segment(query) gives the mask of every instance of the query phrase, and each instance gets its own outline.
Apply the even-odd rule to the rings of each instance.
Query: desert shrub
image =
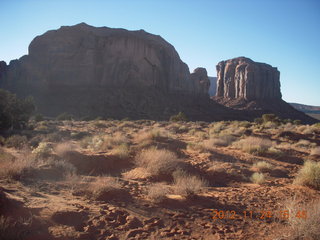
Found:
[[[179,112],[179,113],[170,117],[170,121],[176,122],[181,121],[186,121],[188,120],[187,117],[183,112]]]
[[[253,173],[250,179],[253,183],[260,184],[264,183],[265,181],[265,177],[263,173],[259,173],[255,172],[256,173]]]
[[[309,148],[311,146],[311,142],[307,140],[303,139],[299,140],[295,145],[296,147]]]
[[[211,124],[211,126],[209,128],[209,133],[210,135],[214,135],[221,132],[223,130],[227,128],[227,126],[226,122],[220,121],[222,122],[218,122]]]
[[[97,135],[90,137],[86,137],[81,140],[80,145],[85,148],[89,147],[90,148],[97,151],[105,151],[110,150],[117,146],[124,144],[128,144],[129,142],[127,138],[122,134],[118,133],[119,134],[114,134],[113,136],[109,135]]]
[[[204,147],[205,148],[210,150],[212,147],[217,146],[227,146],[231,144],[235,139],[235,137],[230,135],[222,135],[224,136],[210,138],[209,140],[204,141],[203,145]]]
[[[103,121],[97,120],[96,120],[91,123],[90,124],[91,126],[99,128],[105,128],[106,126],[106,125]]]
[[[299,170],[298,174],[295,179],[294,183],[297,184],[309,186],[314,188],[320,190],[320,162],[316,162],[308,160],[304,163],[303,167]]]
[[[310,155],[315,156],[320,156],[320,147],[316,147],[312,149],[311,150]]]
[[[139,167],[146,169],[151,175],[153,175],[166,174],[164,175],[170,174],[176,169],[180,162],[176,154],[170,151],[163,149],[150,148],[142,151],[136,156],[135,161],[135,162],[138,168]]]
[[[33,150],[32,153],[38,158],[46,158],[50,156],[52,154],[53,150],[52,146],[48,143],[46,142],[42,142],[40,143],[39,143],[38,147]]]
[[[20,149],[27,145],[28,143],[28,141],[26,137],[25,136],[17,135],[13,135],[9,137],[8,137],[5,142],[5,144],[7,147],[11,147],[15,148]]]
[[[311,125],[305,125],[305,127],[302,131],[303,134],[315,134],[320,130],[318,129],[313,125],[309,126]]]
[[[162,138],[171,138],[171,134],[166,130],[161,128],[156,127],[150,130],[143,129],[136,134],[134,138],[138,142],[140,146],[143,146],[148,144],[155,140]]]
[[[272,142],[268,139],[261,138],[255,137],[247,137],[245,138],[240,140],[236,142],[234,142],[233,146],[242,149],[242,150],[255,155],[261,155],[267,153],[269,149],[272,145]]]
[[[189,142],[187,145],[187,150],[197,151],[201,152],[206,150],[206,147],[205,149],[204,144],[199,143],[195,142],[197,143],[193,142]]]
[[[265,161],[260,161],[256,163],[253,165],[253,167],[258,169],[259,171],[263,171],[268,170],[273,168],[273,165]]]
[[[130,149],[128,145],[129,144],[122,143],[124,144],[121,144],[113,148],[112,153],[114,155],[119,157],[120,158],[125,159],[123,158],[128,158],[130,154]]]
[[[163,183],[154,183],[156,184],[152,184],[148,189],[147,197],[153,202],[158,203],[162,202],[166,199],[166,195],[170,193],[170,190],[168,186]]]
[[[25,99],[20,99],[16,97],[17,96],[11,93],[0,88],[0,130],[5,130],[10,128],[19,129],[25,127],[31,115],[35,108],[34,106],[33,99],[29,97]]]
[[[75,190],[78,192],[82,192],[88,197],[95,200],[101,201],[105,201],[114,200],[123,201],[129,198],[130,198],[130,194],[124,189],[122,189],[121,185],[118,180],[113,177],[105,176],[101,176],[94,179],[94,180],[90,182],[86,182],[82,184],[79,184],[78,189]]]
[[[271,157],[278,158],[285,156],[285,153],[282,151],[274,147],[270,147],[267,152],[273,156]]]
[[[183,171],[179,170],[175,172],[174,171],[173,177],[174,175],[174,185],[173,185],[175,193],[186,197],[189,198],[194,196],[198,194],[208,185],[207,182],[200,178],[199,177],[190,175]]]
[[[56,120],[60,121],[69,120],[73,120],[73,115],[65,112],[60,114],[56,117]]]
[[[4,145],[6,140],[3,136],[0,135],[0,146]]]
[[[320,200],[309,203],[300,203],[296,200],[290,200],[286,205],[286,209],[288,210],[289,216],[288,222],[290,229],[290,235],[288,239],[296,240],[297,239],[301,239],[320,240]]]
[[[279,118],[274,114],[263,114],[262,117],[262,119],[264,123],[271,122],[279,122]]]
[[[293,124],[298,125],[299,125],[301,124],[301,120],[295,120],[294,119]]]
[[[39,113],[38,113],[34,115],[33,118],[34,121],[39,122],[43,121],[44,119],[43,115]]]
[[[1,178],[17,180],[21,179],[28,174],[35,165],[35,159],[31,158],[27,155],[24,157],[11,159],[11,160],[1,162],[0,165],[0,174]]]
[[[259,125],[263,123],[263,119],[261,118],[255,118],[254,121],[256,124],[260,124]]]

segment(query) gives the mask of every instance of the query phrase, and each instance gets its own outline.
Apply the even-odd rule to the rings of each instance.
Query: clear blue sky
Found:
[[[82,22],[95,26],[104,26],[122,28],[132,30],[143,29],[151,33],[160,35],[174,46],[178,52],[182,60],[188,64],[190,71],[199,66],[205,67],[211,76],[216,76],[215,66],[219,61],[240,56],[246,56],[256,61],[268,63],[280,69],[281,87],[284,100],[288,101],[320,106],[320,0],[160,0],[86,0],[0,0],[0,60],[8,61],[19,58],[28,52],[28,45],[35,36],[42,34],[48,30],[58,28],[62,25],[72,25]]]

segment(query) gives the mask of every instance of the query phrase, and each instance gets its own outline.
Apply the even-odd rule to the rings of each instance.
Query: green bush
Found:
[[[261,118],[255,118],[254,121],[256,124],[262,124],[263,123],[263,119]]]
[[[263,114],[262,117],[262,119],[264,123],[269,122],[275,122],[277,123],[281,120],[274,114]]]
[[[170,121],[178,122],[179,121],[187,121],[187,117],[186,116],[183,112],[179,112],[179,113],[170,117]]]
[[[38,113],[33,116],[34,121],[39,122],[44,121],[44,118],[42,114]]]
[[[24,99],[20,99],[16,97],[16,95],[2,89],[0,89],[0,130],[15,129],[20,129],[25,127],[31,115],[35,108],[32,96]]]
[[[293,124],[298,125],[299,125],[301,124],[301,120],[295,120],[294,119]]]

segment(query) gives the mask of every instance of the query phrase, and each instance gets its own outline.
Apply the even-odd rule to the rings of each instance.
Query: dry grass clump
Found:
[[[206,181],[196,176],[194,176],[190,175],[183,171],[179,171],[174,172],[174,185],[173,183],[174,191],[175,193],[183,196],[189,198],[193,197],[201,192],[208,184]]]
[[[303,139],[299,140],[295,145],[296,147],[309,148],[313,145],[312,144],[310,141]]]
[[[126,190],[122,189],[122,187],[119,181],[113,177],[107,176],[101,176],[93,179],[93,181],[90,181],[79,184],[78,188],[74,191],[78,193],[83,193],[88,197],[95,200],[102,201],[117,200],[122,201],[127,200],[130,196],[130,195]]]
[[[47,150],[44,151],[40,150],[35,153],[31,154],[30,152],[26,151],[21,154],[21,156],[15,158],[11,158],[1,159],[0,164],[0,177],[5,179],[20,180],[31,177],[35,178],[44,179],[61,179],[69,175],[74,175],[76,171],[75,167],[71,164],[61,159],[49,157],[49,155],[42,155],[45,153],[47,154]]]
[[[86,148],[90,148],[96,151],[105,151],[113,149],[116,145],[117,146],[130,143],[126,136],[120,133],[117,133],[113,135],[96,135],[92,137],[85,137],[80,143],[81,147]]]
[[[294,182],[296,184],[305,185],[320,190],[320,162],[316,162],[309,160],[307,160],[299,171]]]
[[[260,184],[264,183],[265,181],[265,177],[263,173],[259,173],[255,172],[256,173],[253,173],[250,179],[253,183]]]
[[[255,137],[247,137],[235,142],[234,142],[233,146],[237,148],[239,148],[246,152],[256,155],[261,155],[267,153],[269,149],[272,145],[272,142],[268,139],[261,138]]]
[[[204,146],[204,144],[199,143],[189,142],[187,145],[187,150],[195,151],[204,152],[207,150]]]
[[[16,149],[21,149],[27,145],[28,144],[28,140],[27,140],[26,136],[17,135],[13,135],[9,137],[8,137],[5,142],[5,144],[7,147],[18,148]]]
[[[269,155],[270,154],[275,158],[279,158],[285,156],[285,153],[279,149],[278,149],[274,147],[270,147],[268,150]]]
[[[265,161],[260,161],[256,163],[253,166],[253,167],[258,169],[260,171],[266,171],[272,169],[274,166],[271,164]]]
[[[117,156],[122,159],[128,158],[130,155],[130,149],[128,145],[129,144],[123,144],[119,145],[113,148],[112,153],[113,155]]]
[[[154,183],[156,184],[152,184],[148,189],[148,191],[147,195],[148,199],[155,203],[159,203],[163,202],[166,198],[166,196],[170,193],[170,189],[169,188],[166,184],[162,183]]]
[[[315,156],[320,156],[320,147],[316,147],[312,149],[311,150],[310,155]]]
[[[224,136],[210,138],[209,140],[204,141],[203,145],[204,147],[205,148],[209,150],[216,146],[229,146],[234,140],[235,142],[235,137],[230,135],[222,135]]]
[[[50,156],[51,153],[52,155],[53,150],[52,145],[46,142],[42,142],[40,143],[39,143],[38,147],[33,150],[32,153],[38,158],[46,158]]]
[[[214,135],[221,132],[223,130],[227,128],[227,123],[223,121],[219,121],[221,122],[212,123],[209,127],[209,133],[210,135]]]
[[[92,182],[90,182],[90,190],[94,195],[98,195],[102,192],[105,192],[113,189],[117,189],[121,188],[121,186],[118,180],[112,177],[107,176],[105,177],[98,177]]]
[[[152,175],[159,175],[163,174],[165,175],[169,175],[178,167],[181,160],[179,159],[178,158],[176,154],[172,152],[165,149],[162,149],[150,148],[140,152],[136,157],[135,160],[136,166],[139,167],[143,168]]]
[[[30,155],[26,153],[24,157],[8,159],[0,162],[0,177],[6,179],[19,180],[23,178],[27,173],[31,171],[31,169],[35,167],[36,165],[35,159],[31,157],[30,156]]]
[[[159,128],[154,128],[150,130],[145,129],[140,131],[136,134],[135,139],[138,143],[142,144],[151,142],[161,137],[165,138],[169,138],[171,137],[169,132],[163,129]]]
[[[320,201],[315,201],[311,203],[305,204],[307,203],[300,203],[296,200],[290,200],[286,205],[287,211],[288,209],[289,217],[288,221],[290,228],[290,235],[288,239],[296,240],[297,239],[320,240]]]

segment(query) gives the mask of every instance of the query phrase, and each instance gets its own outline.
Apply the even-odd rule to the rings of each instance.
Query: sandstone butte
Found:
[[[279,71],[269,65],[261,63],[256,63],[248,58],[242,57],[220,62],[217,66],[217,96],[215,100],[210,99],[208,93],[210,82],[205,68],[197,68],[191,74],[188,67],[180,58],[174,47],[160,36],[148,33],[142,30],[132,31],[103,27],[95,27],[83,23],[72,26],[64,26],[57,30],[51,30],[36,38],[29,44],[28,55],[23,56],[18,60],[12,60],[8,66],[4,61],[0,62],[0,87],[10,90],[20,96],[33,95],[38,111],[49,116],[55,116],[63,112],[67,112],[79,117],[92,117],[146,119],[166,120],[172,115],[181,111],[187,114],[190,120],[202,120],[206,121],[223,120],[250,120],[264,113],[273,112],[285,118],[299,119],[305,122],[313,122],[311,118],[295,110],[281,99]],[[246,106],[239,109],[239,101],[241,106]]]

